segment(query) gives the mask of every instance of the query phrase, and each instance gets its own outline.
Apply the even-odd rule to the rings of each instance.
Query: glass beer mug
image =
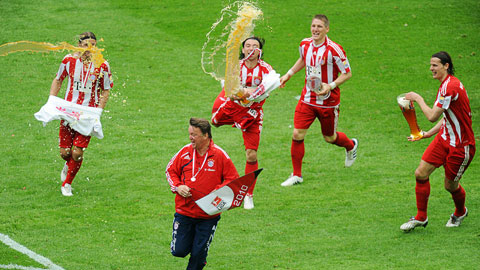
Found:
[[[417,122],[415,110],[414,106],[413,101],[407,100],[405,98],[405,94],[402,94],[397,97],[398,106],[399,105],[406,120],[410,128],[410,138],[415,141],[420,140],[423,136],[423,132],[419,127]]]

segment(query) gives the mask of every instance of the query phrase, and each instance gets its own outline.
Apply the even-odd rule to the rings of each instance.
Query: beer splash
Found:
[[[102,54],[103,48],[98,48],[90,44],[87,48],[76,47],[66,42],[61,42],[57,45],[45,42],[23,41],[16,42],[12,42],[0,45],[0,56],[5,56],[11,53],[28,51],[35,52],[65,51],[65,50],[69,51],[78,52],[82,54],[88,51],[91,53],[91,58],[96,68],[100,67],[105,60]]]
[[[410,138],[413,142],[414,141],[420,140],[423,136],[423,131],[419,128],[416,116],[416,114],[414,106],[413,101],[412,101],[405,99],[405,94],[402,94],[397,97],[397,102],[400,107],[405,118],[409,126],[411,132],[410,134]]]
[[[249,37],[255,27],[254,20],[261,19],[263,12],[259,8],[252,3],[243,1],[237,1],[222,9],[220,18],[212,25],[211,29],[206,36],[207,39],[202,48],[202,55],[201,62],[203,71],[219,81],[224,80],[225,92],[228,97],[239,93],[240,87],[239,54],[242,41]]]

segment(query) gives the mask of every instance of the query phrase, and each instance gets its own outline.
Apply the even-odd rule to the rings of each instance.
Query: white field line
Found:
[[[4,234],[0,233],[0,240],[9,247],[26,255],[44,266],[49,267],[46,269],[53,270],[66,270],[63,268],[55,264],[47,258],[44,257],[32,251],[8,237],[9,236]],[[43,268],[38,268],[22,266],[13,264],[3,265],[0,264],[0,269],[10,269],[33,270],[46,270]]]

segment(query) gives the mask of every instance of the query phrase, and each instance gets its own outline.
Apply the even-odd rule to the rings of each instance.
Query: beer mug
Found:
[[[402,94],[397,97],[398,106],[399,105],[406,120],[410,128],[410,133],[411,131],[410,137],[413,141],[420,140],[423,136],[423,131],[419,128],[416,117],[416,114],[414,106],[413,101],[412,101],[405,99],[405,94]]]

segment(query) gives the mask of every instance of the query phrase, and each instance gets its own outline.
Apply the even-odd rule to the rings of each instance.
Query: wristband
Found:
[[[291,68],[287,73],[289,76],[290,74],[290,77],[294,75],[295,74],[292,70]]]
[[[335,82],[332,82],[330,83],[329,84],[331,88],[331,90],[335,89],[337,86]]]

